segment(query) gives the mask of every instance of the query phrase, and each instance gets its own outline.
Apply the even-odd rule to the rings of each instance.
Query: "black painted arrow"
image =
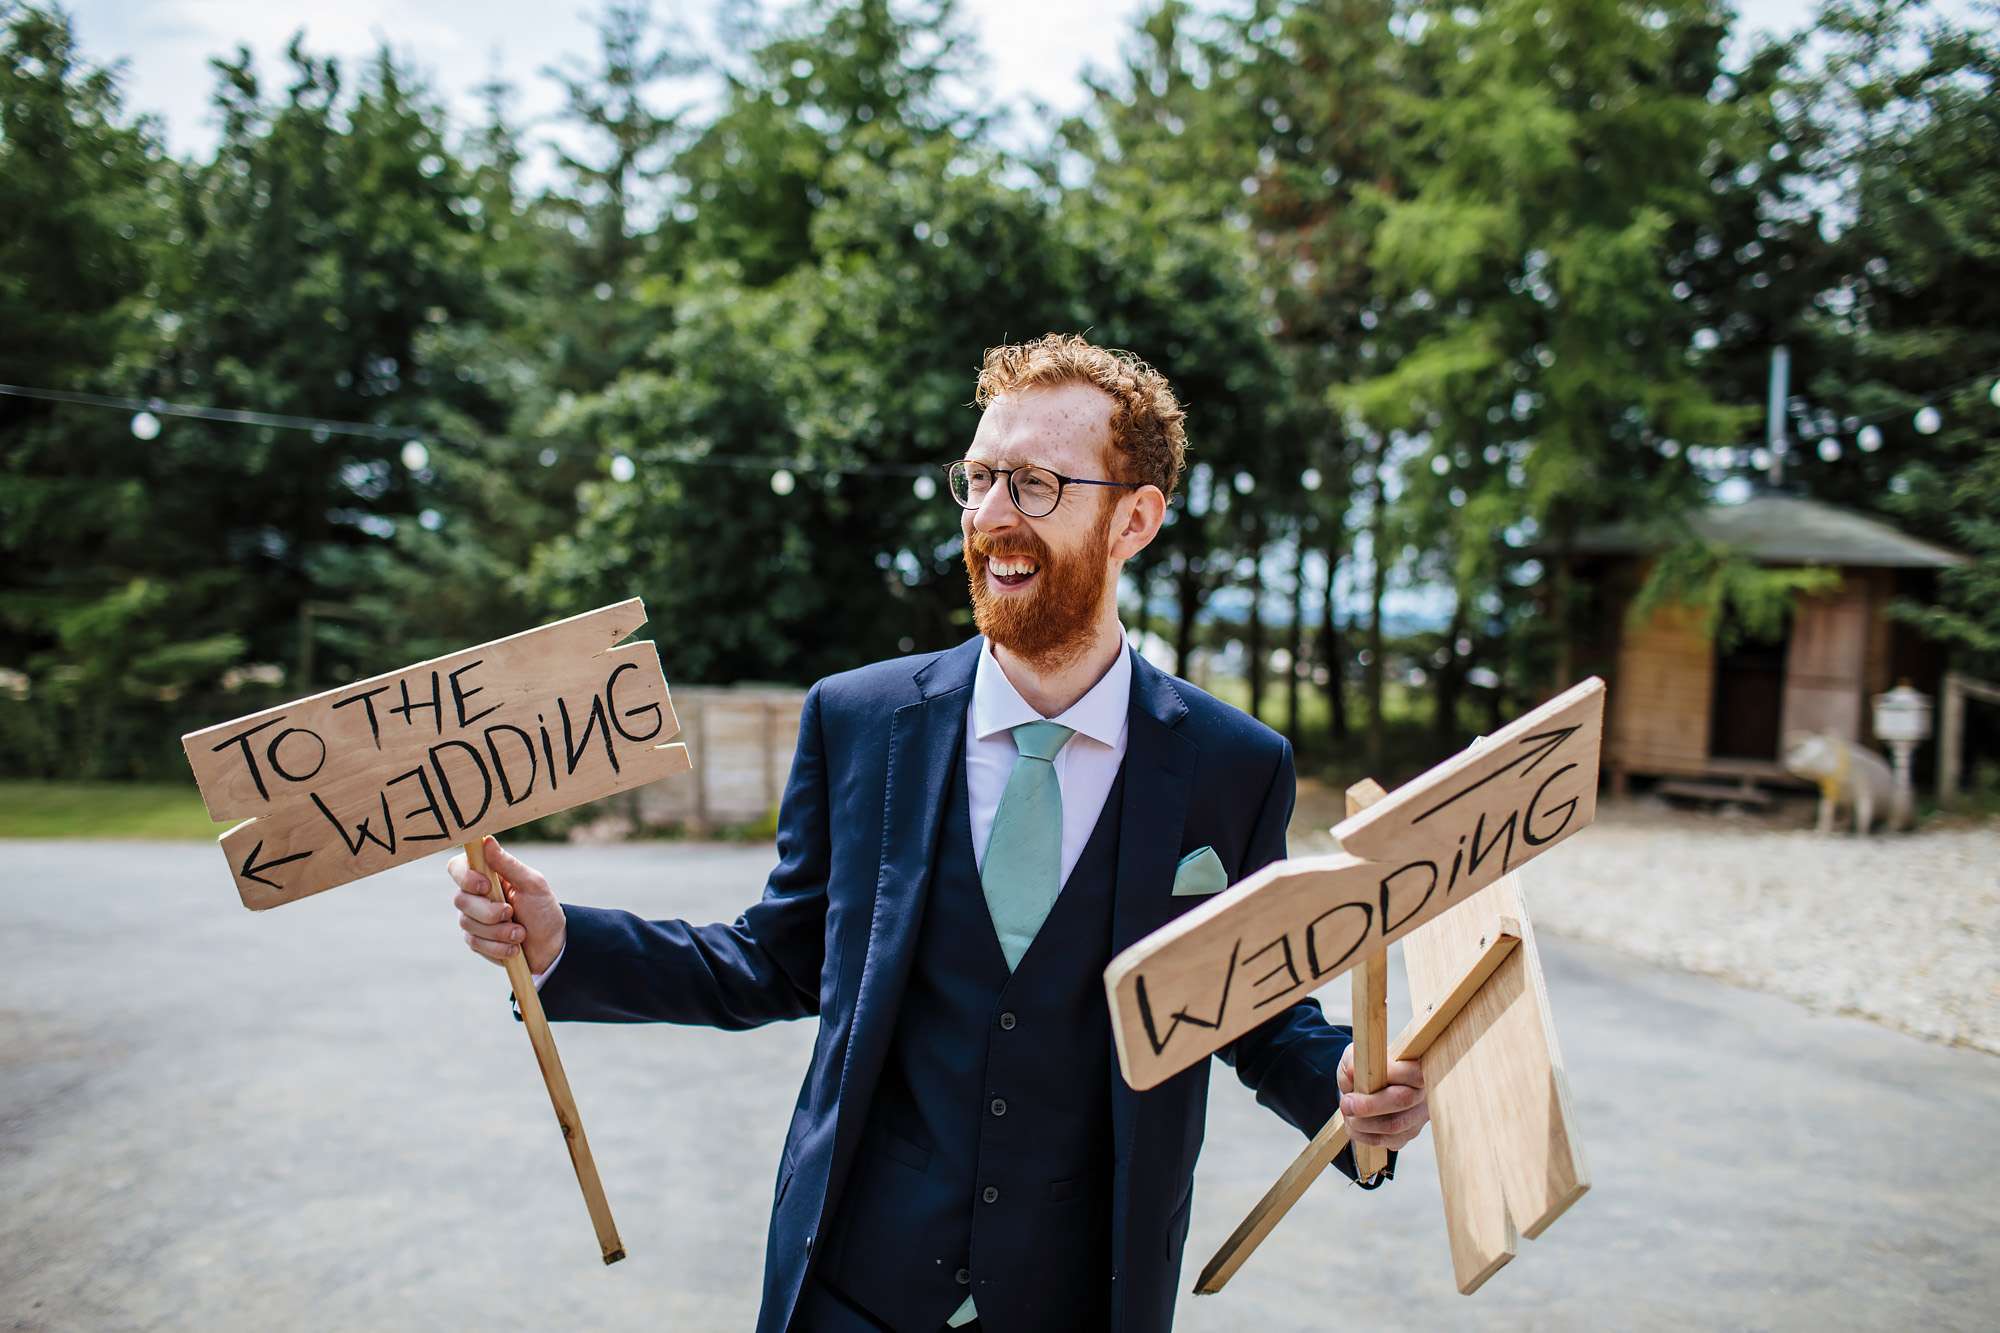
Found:
[[[1581,723],[1525,737],[1518,743],[1525,746],[1538,742],[1544,742],[1539,747],[1518,756],[1507,764],[1415,817],[1411,824],[1420,822],[1525,762],[1524,774],[1533,770],[1543,758],[1552,753],[1580,728]]]
[[[278,858],[259,864],[256,860],[265,843],[260,839],[246,857],[239,872],[239,878],[258,882],[279,891],[283,891],[283,886],[264,877],[261,872],[292,862],[308,858],[314,853],[309,851]]]

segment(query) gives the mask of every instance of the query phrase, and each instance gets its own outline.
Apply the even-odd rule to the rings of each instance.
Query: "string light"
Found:
[[[0,383],[0,395],[75,405],[107,408],[133,413],[132,434],[145,441],[158,437],[161,417],[169,416],[307,432],[316,444],[326,444],[335,436],[375,439],[422,449],[425,466],[429,458],[428,441],[440,438],[436,434],[410,428],[146,399],[49,389]],[[648,463],[771,472],[774,492],[788,495],[797,481],[793,471],[810,469],[835,484],[843,477],[926,479],[937,469],[934,463],[881,463],[823,466],[810,460],[772,456],[662,453],[648,456]],[[561,456],[557,447],[544,446],[537,456],[542,467],[554,466]],[[422,465],[410,465],[411,451],[406,447],[400,451],[404,464],[416,472]],[[780,491],[775,473],[783,473],[792,480]],[[563,451],[585,453],[590,451],[563,443]],[[444,444],[464,446],[465,441],[444,437]],[[936,496],[934,479],[929,497]]]
[[[405,443],[401,450],[401,460],[405,468],[411,472],[420,472],[428,465],[429,455],[427,447],[420,440],[412,440]]]
[[[772,473],[770,480],[770,489],[777,495],[782,497],[790,495],[795,488],[796,480],[793,473],[787,469],[781,468]]]
[[[1935,434],[1942,426],[1942,416],[1934,406],[1926,405],[1917,412],[1913,419],[1914,428],[1920,433],[1927,436]]]
[[[927,501],[935,497],[937,489],[935,480],[929,474],[923,474],[916,477],[913,482],[912,488],[915,495],[918,499]]]

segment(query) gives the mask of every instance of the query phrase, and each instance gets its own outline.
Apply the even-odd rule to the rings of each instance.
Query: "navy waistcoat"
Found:
[[[1008,973],[978,876],[962,752],[956,765],[908,984],[854,1167],[833,1217],[819,1279],[843,1305],[890,1329],[934,1333],[970,1293],[976,1298],[982,1328],[1003,1333],[1105,1327],[1109,1315],[1112,1154],[1110,1113],[1111,1037],[1101,974],[1108,960],[1124,771],[1120,771],[1090,839],[1016,972]]]

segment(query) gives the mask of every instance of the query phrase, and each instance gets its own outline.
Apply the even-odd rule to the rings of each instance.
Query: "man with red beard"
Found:
[[[875,664],[818,682],[808,694],[778,830],[779,861],[760,900],[731,924],[698,926],[558,903],[543,876],[491,843],[486,851],[509,901],[494,904],[461,856],[449,868],[468,945],[495,963],[524,948],[550,1019],[699,1023],[732,1029],[817,1014],[820,1029],[780,1163],[767,1246],[760,1333],[1101,1330],[1158,1333],[1170,1327],[1205,1116],[1207,1062],[1140,1094],[1118,1077],[1101,974],[1112,955],[1283,854],[1295,783],[1288,742],[1249,717],[1150,665],[1129,648],[1117,615],[1118,571],[1156,536],[1185,464],[1183,412],[1163,377],[1139,360],[1065,335],[989,350],[975,392],[983,414],[966,457],[947,468],[950,494],[962,507],[965,557],[979,637],[955,649]],[[1428,1119],[1419,1066],[1397,1062],[1381,1093],[1353,1094],[1349,1036],[1308,999],[1219,1050],[1263,1103],[1308,1136],[1339,1106],[1360,1142],[1400,1149]]]

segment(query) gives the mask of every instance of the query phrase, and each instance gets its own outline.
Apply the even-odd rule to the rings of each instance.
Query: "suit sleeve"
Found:
[[[1217,1050],[1217,1054],[1236,1069],[1239,1080],[1256,1093],[1257,1100],[1310,1138],[1338,1108],[1337,1065],[1352,1040],[1350,1027],[1328,1023],[1317,1000],[1308,997]],[[1285,740],[1280,750],[1237,881],[1287,855],[1287,830],[1295,803],[1296,783],[1292,746]],[[1356,1176],[1351,1145],[1337,1155],[1333,1164],[1350,1178]],[[1385,1176],[1393,1176],[1395,1155],[1392,1151]]]
[[[679,920],[646,920],[624,911],[564,905],[568,937],[560,966],[550,973],[540,993],[550,1019],[604,1022],[674,1022],[735,1030],[817,1014],[825,940],[830,847],[828,777],[820,713],[820,686],[815,685],[805,700],[792,769],[781,801],[777,839],[779,861],[769,876],[762,899],[729,924],[694,926]]]

